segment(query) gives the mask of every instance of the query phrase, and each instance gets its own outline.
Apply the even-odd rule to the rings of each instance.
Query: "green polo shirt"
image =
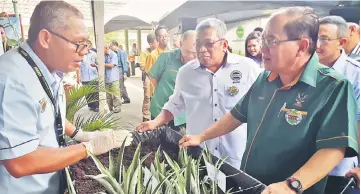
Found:
[[[174,49],[176,50],[167,51],[161,54],[160,55],[151,69],[148,74],[151,78],[157,80],[157,84],[150,104],[150,111],[152,117],[156,117],[161,111],[166,102],[168,102],[169,98],[174,92],[175,82],[176,78],[179,68],[183,66],[184,64],[181,59],[181,49]],[[186,122],[185,112],[180,115],[174,118],[174,122],[175,126],[187,123]]]
[[[241,169],[267,185],[285,180],[296,172],[319,150],[325,148],[346,148],[346,157],[354,156],[358,153],[357,135],[356,101],[354,97],[352,86],[347,79],[332,69],[320,64],[318,58],[315,53],[300,76],[289,85],[284,86],[277,74],[266,71],[261,74],[248,92],[231,111],[232,115],[243,123],[247,123],[248,129],[248,136],[246,148],[242,161]],[[323,194],[326,182],[326,177],[304,192],[306,194]]]

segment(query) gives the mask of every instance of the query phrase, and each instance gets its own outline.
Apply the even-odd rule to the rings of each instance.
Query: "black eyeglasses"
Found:
[[[76,45],[76,52],[79,53],[90,47],[90,45],[91,45],[89,40],[87,40],[83,42],[77,43],[70,40],[63,36],[52,31],[47,29],[47,31],[48,31],[52,34],[74,45],[75,47]]]
[[[212,48],[214,45],[216,43],[225,39],[219,39],[219,40],[212,42],[208,42],[202,43],[198,41],[195,43],[194,44],[195,47],[197,48],[201,48],[203,46],[208,49]]]

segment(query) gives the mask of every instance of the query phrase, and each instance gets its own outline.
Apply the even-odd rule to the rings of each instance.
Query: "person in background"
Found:
[[[143,86],[144,96],[142,108],[143,118],[143,122],[145,121],[149,121],[151,118],[150,112],[149,110],[151,94],[150,91],[150,81],[145,70],[145,65],[147,56],[153,51],[157,49],[159,44],[156,39],[154,32],[152,32],[147,35],[147,41],[150,47],[140,53],[140,61],[139,61],[141,72],[142,70],[142,76]]]
[[[175,34],[174,36],[173,34],[172,45],[173,45],[172,49],[175,49],[180,48],[180,43],[182,35],[183,34]]]
[[[263,67],[261,48],[262,44],[261,36],[261,32],[257,31],[253,31],[255,32],[251,32],[247,37],[245,41],[245,47],[246,57],[250,58],[256,62],[260,67]]]
[[[80,79],[82,84],[86,86],[87,85],[89,85],[97,89],[97,92],[90,94],[86,97],[86,99],[88,103],[88,108],[93,111],[95,112],[99,112],[99,103],[98,84],[99,86],[98,77],[98,69],[97,71],[98,64],[96,58],[97,60],[97,54],[89,48],[87,49],[89,50],[87,55],[85,55],[83,61],[81,62],[80,71],[81,77]]]
[[[359,150],[357,140],[357,107],[352,86],[348,80],[334,70],[321,64],[315,51],[317,46],[318,32],[318,17],[312,8],[306,7],[287,7],[273,13],[270,18],[262,35],[263,43],[262,51],[264,62],[265,71],[259,76],[251,88],[232,110],[217,122],[199,135],[185,136],[178,142],[182,148],[190,146],[197,146],[206,140],[212,139],[231,132],[243,123],[247,123],[247,147],[242,159],[241,170],[267,185],[262,194],[324,194],[328,175],[337,164],[345,157],[356,156]]]
[[[86,132],[70,123],[66,118],[66,104],[63,85],[55,72],[72,72],[79,68],[84,56],[88,54],[89,40],[88,29],[83,14],[75,7],[63,1],[41,1],[36,6],[31,16],[28,37],[17,49],[13,49],[0,56],[0,194],[64,194],[67,185],[65,173],[65,168],[83,159],[88,158],[91,154],[98,155],[106,153],[111,149],[120,147],[129,132],[125,130]],[[65,135],[80,143],[66,146]]]
[[[117,65],[119,72],[119,81],[121,97],[123,100],[122,104],[126,104],[130,103],[130,99],[127,92],[127,88],[126,88],[124,83],[126,78],[126,73],[127,75],[128,69],[127,60],[125,51],[121,50],[118,46],[118,42],[116,40],[112,40],[114,41],[111,41],[111,45],[110,47],[112,51],[113,51],[117,54],[118,60],[118,65]]]
[[[356,61],[347,56],[347,55],[343,49],[349,35],[349,29],[345,20],[339,16],[328,16],[319,19],[319,25],[320,23],[317,46],[317,52],[321,63],[333,69],[347,78],[352,85],[357,104],[357,117],[358,135],[359,133],[359,127],[360,109],[359,105],[360,91],[360,64]],[[353,157],[351,158],[344,158],[331,172],[327,182],[326,189],[327,194],[340,194],[347,184],[349,180],[344,178],[346,174],[354,168],[358,166],[358,157]]]
[[[129,76],[130,78],[130,73],[129,68],[130,70],[129,64],[130,64],[127,51],[124,50],[123,45],[119,45],[120,50],[122,50],[123,51],[126,58],[126,67],[127,65],[126,69],[128,69],[127,74],[126,72],[128,78]]]
[[[131,75],[134,76],[135,76],[135,62],[136,56],[139,56],[137,45],[138,44],[134,43],[132,45],[132,50],[131,50],[129,55],[129,59],[131,66]]]
[[[159,43],[158,47],[156,50],[152,51],[150,55],[148,55],[146,59],[145,72],[148,73],[161,53],[168,50],[169,37],[168,30],[165,26],[158,26],[155,30],[155,34],[157,38],[157,42]],[[150,92],[151,96],[153,95],[155,86],[151,82]]]
[[[4,28],[1,26],[0,27],[0,32],[2,40],[2,44],[4,51],[4,53],[8,51],[12,48],[9,44],[8,46],[6,32]]]
[[[360,62],[360,49],[361,51],[360,44],[360,27],[358,24],[349,22],[348,25],[349,30],[349,34],[344,45],[344,49],[347,55],[352,58]]]
[[[150,104],[150,109],[152,120],[159,115],[162,109],[166,102],[168,102],[170,96],[173,94],[175,85],[176,78],[178,71],[183,65],[192,60],[196,58],[196,52],[194,47],[196,35],[196,31],[187,31],[182,35],[180,44],[181,48],[165,52],[160,55],[157,60],[148,74],[151,82],[156,86],[155,91]],[[180,132],[185,133],[186,119],[185,112],[184,112],[178,116],[174,117],[174,119],[168,122],[168,126],[175,130]]]
[[[263,33],[261,32],[263,32],[263,28],[259,27],[257,27],[253,30],[256,31]]]
[[[107,89],[112,91],[115,94],[106,93],[107,101],[108,106],[110,111],[112,111],[115,113],[119,113],[121,110],[121,102],[119,82],[119,74],[118,61],[118,57],[116,53],[109,48],[109,46],[105,46],[104,48],[105,60],[105,85]]]
[[[196,135],[200,134],[233,108],[239,99],[243,97],[251,87],[259,75],[261,70],[253,60],[231,53],[227,49],[228,41],[225,39],[227,32],[226,24],[221,20],[213,18],[209,18],[199,23],[196,28],[196,40],[195,47],[197,59],[189,62],[180,68],[176,78],[174,92],[159,114],[154,120],[140,124],[136,128],[137,131],[143,131],[152,130],[159,126],[163,125],[184,113],[186,114],[186,135]],[[231,133],[223,136],[206,141],[201,147],[208,149],[214,155],[220,157],[227,157],[226,161],[235,168],[239,168],[246,145],[247,136],[246,125],[238,128]],[[156,89],[158,92],[158,85]]]

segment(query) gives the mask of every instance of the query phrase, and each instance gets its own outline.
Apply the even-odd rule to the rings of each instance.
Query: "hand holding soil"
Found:
[[[136,127],[136,131],[138,132],[142,132],[149,131],[156,129],[157,126],[154,120],[152,120],[150,121],[144,122],[140,124]]]
[[[185,148],[191,146],[199,146],[203,141],[202,137],[199,135],[195,135],[191,136],[188,135],[184,136],[183,136],[181,140],[180,139],[179,144],[181,148]]]

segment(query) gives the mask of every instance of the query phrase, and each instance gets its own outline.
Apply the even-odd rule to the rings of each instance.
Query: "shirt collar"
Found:
[[[317,77],[317,73],[319,65],[319,59],[316,53],[314,53],[306,65],[304,69],[295,79],[295,80],[288,84],[282,87],[283,88],[287,89],[288,88],[295,85],[298,81],[301,81],[313,87],[316,87]],[[278,73],[272,72],[270,72],[268,79],[269,83],[273,81],[279,76]]]
[[[26,51],[33,60],[43,75],[48,84],[54,89],[54,88],[57,84],[57,80],[55,77],[56,72],[52,73],[50,72],[46,66],[36,54],[27,42],[28,41],[24,41],[20,46],[22,48]]]
[[[228,65],[238,64],[239,62],[239,58],[235,55],[227,51],[225,54],[226,59],[226,63],[222,62],[225,63],[221,66],[224,67]],[[204,67],[204,66],[200,64],[199,60],[195,60],[195,65],[194,63],[193,69],[196,69],[200,67]]]
[[[338,72],[343,72],[343,70],[345,66],[345,62],[347,58],[347,56],[344,50],[342,49],[341,51],[341,55],[340,56],[333,65],[332,68]]]
[[[360,51],[360,41],[356,46],[350,53],[350,55],[353,54],[358,54]]]

